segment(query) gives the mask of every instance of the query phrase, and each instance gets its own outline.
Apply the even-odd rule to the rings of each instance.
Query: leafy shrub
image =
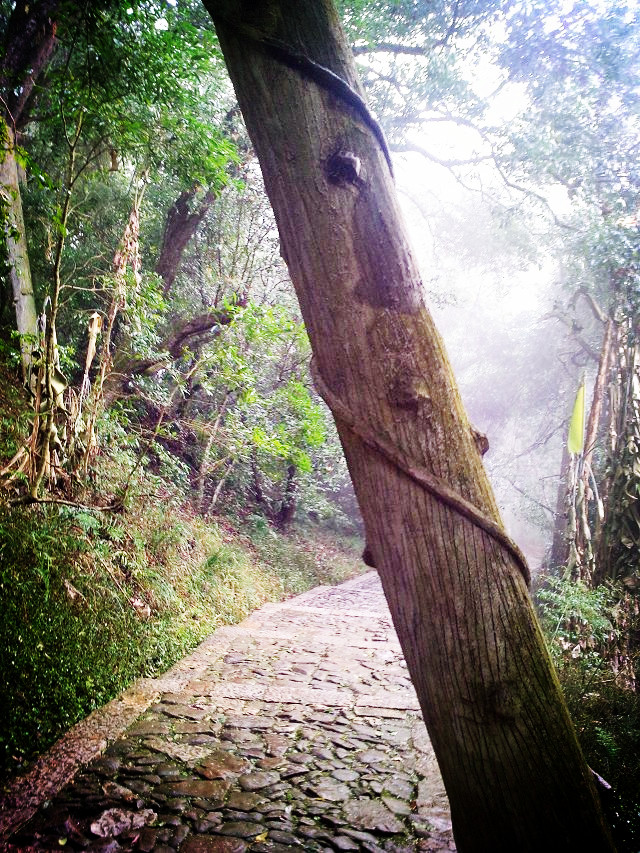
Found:
[[[54,511],[0,509],[0,646],[2,653],[0,668],[0,686],[4,698],[0,731],[0,766],[10,769],[18,767],[25,756],[34,754],[50,744],[60,732],[122,689],[139,666],[143,650],[136,642],[136,613],[126,602],[108,573],[96,567],[83,577],[82,567],[87,555],[87,539],[80,526],[70,517]]]
[[[547,577],[536,595],[539,614],[577,732],[587,761],[613,788],[611,800],[605,804],[620,853],[636,853],[640,847],[640,698],[632,685],[634,665],[623,642],[628,634],[629,598],[617,587],[605,584],[593,589],[580,582]]]

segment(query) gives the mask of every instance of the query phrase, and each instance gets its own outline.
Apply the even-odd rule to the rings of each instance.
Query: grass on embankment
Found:
[[[20,771],[73,724],[109,700],[139,676],[161,674],[219,625],[235,623],[266,601],[277,601],[321,583],[336,583],[365,569],[354,550],[344,549],[312,530],[285,538],[269,530],[254,531],[251,538],[232,529],[227,522],[209,523],[189,514],[179,502],[168,497],[117,517],[60,506],[15,508],[0,507],[0,695],[0,776],[7,777]]]

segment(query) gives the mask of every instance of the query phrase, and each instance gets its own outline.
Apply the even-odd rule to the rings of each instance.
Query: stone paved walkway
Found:
[[[278,853],[282,851],[454,851],[446,796],[377,576],[371,573],[335,588],[321,587],[282,604],[263,607],[240,625],[218,630],[191,655],[159,680],[146,680],[80,726],[41,763],[36,776],[4,797],[4,849],[12,851],[153,851],[157,853]],[[106,749],[76,771],[71,782],[55,792],[81,761],[98,752],[112,738]],[[44,795],[48,797],[26,824],[24,820]]]

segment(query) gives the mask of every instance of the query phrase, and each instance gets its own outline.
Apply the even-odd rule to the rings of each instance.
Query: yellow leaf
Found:
[[[585,420],[585,383],[584,379],[578,389],[570,422],[568,437],[568,449],[570,453],[575,454],[582,453],[584,442]]]

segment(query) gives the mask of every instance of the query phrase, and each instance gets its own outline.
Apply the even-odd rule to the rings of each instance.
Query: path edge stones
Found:
[[[186,683],[206,670],[214,649],[222,653],[242,626],[242,622],[237,625],[219,627],[188,655],[158,677],[141,677],[116,697],[77,723],[36,760],[30,770],[10,781],[0,795],[0,850],[12,835],[34,815],[43,803],[55,796],[74,776],[79,769],[101,754],[115,740],[164,693],[176,692]],[[264,605],[268,608],[287,606],[288,602]],[[255,617],[261,607],[246,618]]]

